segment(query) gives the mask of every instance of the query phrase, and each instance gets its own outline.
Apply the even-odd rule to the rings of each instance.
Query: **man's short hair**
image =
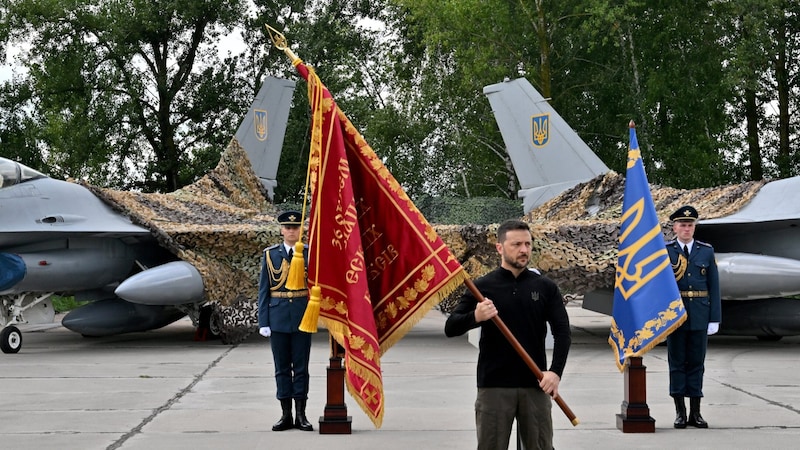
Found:
[[[497,231],[497,238],[498,242],[504,242],[506,238],[506,232],[514,230],[524,230],[530,232],[530,228],[527,222],[519,220],[514,219],[510,219],[501,223]]]

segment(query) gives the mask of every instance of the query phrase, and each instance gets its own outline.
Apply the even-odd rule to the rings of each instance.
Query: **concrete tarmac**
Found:
[[[475,449],[474,411],[476,350],[465,337],[447,338],[443,335],[444,316],[432,310],[409,334],[382,357],[385,404],[383,427],[377,429],[348,394],[344,395],[352,421],[351,435],[324,435],[317,433],[326,398],[326,371],[329,355],[328,334],[322,330],[314,336],[311,357],[311,386],[307,414],[315,429],[312,433],[295,430],[272,432],[271,425],[280,417],[268,340],[255,334],[239,345],[229,346],[216,341],[194,342],[192,325],[187,318],[160,330],[103,338],[84,338],[59,326],[37,331],[23,331],[23,347],[19,354],[0,354],[0,447],[19,449],[229,449],[379,450]],[[752,338],[712,336],[708,351],[702,412],[710,429],[673,429],[674,409],[669,393],[665,345],[654,348],[642,359],[647,369],[647,400],[656,428],[655,433],[624,433],[615,426],[624,396],[623,375],[617,371],[612,350],[607,342],[610,319],[571,303],[568,308],[573,329],[573,344],[559,392],[581,422],[574,427],[555,403],[553,407],[555,449],[653,449],[684,448],[791,449],[800,447],[800,337],[787,337],[777,342],[762,342]]]

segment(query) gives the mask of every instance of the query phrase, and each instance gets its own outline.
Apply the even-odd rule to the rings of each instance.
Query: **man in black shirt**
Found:
[[[560,290],[554,282],[528,266],[532,249],[532,238],[528,224],[518,220],[510,220],[501,224],[498,230],[496,247],[501,259],[501,266],[474,282],[486,301],[480,302],[468,291],[446,321],[445,333],[448,337],[459,336],[473,328],[481,327],[477,373],[476,424],[479,450],[498,449],[507,450],[513,422],[517,420],[520,437],[525,449],[552,449],[553,433],[551,411],[553,398],[557,396],[559,383],[567,360],[571,339],[569,320]],[[540,382],[491,319],[498,315],[534,361],[544,372]],[[548,322],[554,339],[553,361],[548,371],[545,344]]]

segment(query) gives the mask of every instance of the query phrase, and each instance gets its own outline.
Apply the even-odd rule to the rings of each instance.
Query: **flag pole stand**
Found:
[[[617,414],[617,428],[624,433],[655,433],[655,420],[650,416],[650,412],[646,400],[646,366],[642,365],[642,357],[629,357],[629,363],[624,372],[624,384],[625,396],[621,406],[621,414]]]
[[[347,407],[344,401],[344,383],[345,369],[342,365],[342,357],[344,353],[344,349],[330,336],[331,348],[331,356],[329,360],[329,366],[327,370],[327,402],[324,409],[324,415],[319,418],[319,434],[352,434],[351,428],[352,417],[347,415]]]

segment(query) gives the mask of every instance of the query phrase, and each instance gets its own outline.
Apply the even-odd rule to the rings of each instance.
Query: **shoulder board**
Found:
[[[264,251],[267,251],[272,250],[277,248],[281,245],[280,243],[271,246],[264,249]]]
[[[709,247],[709,248],[713,248],[713,246],[711,244],[696,240],[695,241],[696,243],[702,246]]]
[[[669,241],[668,241],[664,244],[667,245],[672,245],[677,241],[674,239]]]

